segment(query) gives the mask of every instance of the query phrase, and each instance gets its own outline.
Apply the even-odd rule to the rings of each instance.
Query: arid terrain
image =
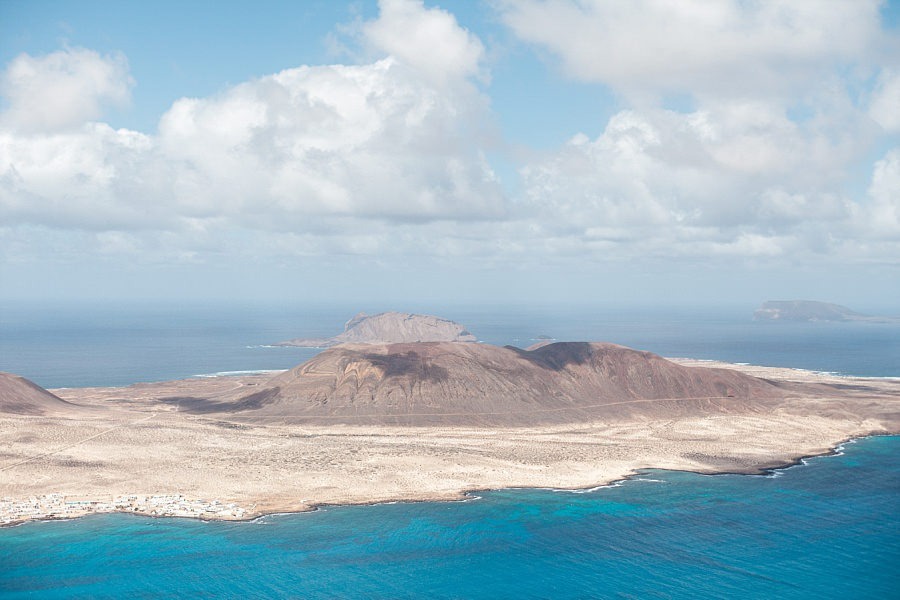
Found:
[[[10,376],[0,382],[0,523],[117,510],[214,518],[247,518],[270,512],[305,510],[323,504],[459,498],[473,490],[508,487],[584,488],[605,484],[650,467],[703,472],[755,472],[829,450],[842,441],[859,435],[900,432],[900,380],[838,377],[791,369],[730,365],[683,359],[670,360],[609,344],[554,344],[528,351],[475,344],[337,346],[295,369],[274,375],[207,378],[109,388],[42,390]]]

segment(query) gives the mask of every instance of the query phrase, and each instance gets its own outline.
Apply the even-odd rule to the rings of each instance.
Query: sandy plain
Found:
[[[251,391],[264,381],[264,376],[224,377],[138,385],[121,388],[53,389],[60,398],[97,408],[81,417],[24,416],[0,415],[0,524],[114,511],[229,519],[252,518],[266,513],[310,510],[320,505],[430,500],[459,500],[472,491],[510,487],[589,488],[614,482],[649,467],[706,473],[755,473],[829,451],[846,439],[873,434],[900,433],[900,380],[849,378],[798,370],[672,359],[682,365],[725,367],[772,380],[838,385],[841,396],[822,394],[792,397],[770,410],[655,419],[650,411],[640,418],[605,420],[602,414],[584,422],[526,427],[387,426],[271,421],[188,414],[175,405],[158,402],[163,397],[219,392],[240,387]]]

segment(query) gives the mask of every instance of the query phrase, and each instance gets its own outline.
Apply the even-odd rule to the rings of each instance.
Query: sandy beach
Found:
[[[655,419],[650,412],[638,418],[598,418],[576,423],[516,427],[384,426],[318,423],[266,422],[187,414],[176,405],[159,403],[158,398],[257,386],[261,376],[220,377],[115,388],[54,389],[60,398],[96,408],[81,417],[0,415],[0,524],[114,511],[220,519],[245,519],[268,513],[310,510],[320,505],[429,500],[456,500],[473,491],[507,487],[588,488],[614,482],[647,467],[708,473],[731,472],[752,473],[793,462],[800,457],[826,453],[844,440],[862,435],[900,433],[900,380],[849,378],[798,370],[672,359],[680,364],[724,367],[771,380],[829,384],[844,390],[840,396],[816,395],[789,397],[773,409]]]

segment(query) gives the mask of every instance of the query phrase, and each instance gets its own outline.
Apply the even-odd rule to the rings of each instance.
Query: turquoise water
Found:
[[[583,493],[524,490],[494,491],[467,502],[334,507],[308,514],[276,515],[245,523],[209,523],[178,519],[155,519],[125,515],[101,515],[73,521],[33,523],[0,531],[0,593],[5,598],[147,598],[170,597],[428,598],[897,598],[900,582],[900,437],[879,437],[847,444],[843,455],[815,458],[771,476],[704,475],[654,470],[616,486]]]

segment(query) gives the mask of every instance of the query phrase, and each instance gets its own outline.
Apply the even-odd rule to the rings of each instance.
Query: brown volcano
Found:
[[[284,418],[292,421],[409,424],[531,424],[644,416],[662,418],[699,414],[760,412],[783,398],[788,391],[782,386],[730,370],[680,366],[654,354],[612,344],[567,342],[546,345],[532,350],[476,344],[440,343],[418,343],[375,345],[342,345],[323,352],[313,359],[262,384],[258,393],[218,397],[214,400],[175,398],[184,411],[211,413],[237,412],[246,417]]]
[[[10,373],[0,372],[0,413],[7,413],[27,415],[39,415],[48,416],[72,414],[83,407],[63,400],[45,389],[22,377]]]

